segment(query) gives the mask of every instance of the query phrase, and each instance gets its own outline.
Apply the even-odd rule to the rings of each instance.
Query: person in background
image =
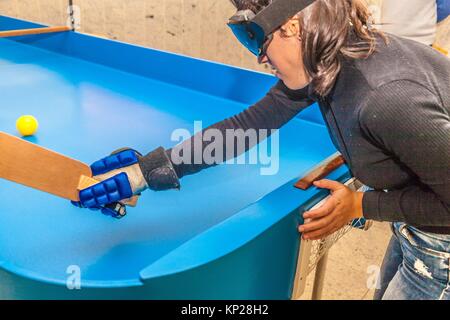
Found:
[[[437,0],[437,17],[438,23],[442,21],[448,17],[449,15],[450,17],[450,0]]]
[[[437,23],[442,21],[450,15],[450,0],[383,0],[381,6],[381,20],[377,26],[382,31],[411,39],[427,45],[433,45],[436,38]]]

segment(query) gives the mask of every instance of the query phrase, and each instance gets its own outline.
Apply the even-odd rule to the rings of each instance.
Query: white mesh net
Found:
[[[357,219],[351,222],[350,223],[324,239],[319,240],[315,240],[311,242],[311,249],[309,259],[308,268],[307,272],[308,274],[314,270],[320,260],[329,249],[340,239],[347,233],[356,228],[357,229],[368,230],[373,222],[365,220],[363,217],[362,219]],[[365,191],[369,189],[356,180],[351,180],[346,184],[352,189],[360,191]]]

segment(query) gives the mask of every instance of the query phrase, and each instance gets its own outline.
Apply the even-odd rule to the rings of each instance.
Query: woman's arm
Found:
[[[179,178],[199,171],[228,159],[233,158],[246,151],[253,146],[246,138],[245,130],[252,129],[256,130],[256,140],[253,144],[258,143],[267,137],[269,133],[260,135],[259,129],[278,129],[313,102],[307,97],[308,87],[295,91],[290,90],[280,81],[269,92],[264,98],[253,106],[235,116],[217,123],[202,131],[203,136],[210,130],[220,133],[223,138],[218,148],[227,146],[231,143],[227,140],[226,129],[240,129],[232,137],[234,150],[224,150],[222,159],[215,158],[216,162],[211,163],[203,158],[204,150],[213,142],[201,138],[200,148],[196,148],[194,141],[199,135],[192,137],[171,150],[164,150],[162,146],[143,156],[135,150],[126,149],[119,150],[91,165],[92,172],[101,182],[89,188],[80,191],[80,203],[73,203],[80,207],[102,209],[103,213],[114,216],[122,216],[121,207],[113,209],[104,206],[137,195],[148,188],[157,191],[180,188]],[[173,161],[172,154],[180,156],[183,150],[189,152],[188,161],[177,163]],[[236,139],[244,148],[237,148]],[[199,153],[196,158],[195,152]]]
[[[363,131],[376,143],[384,148],[416,175],[419,182],[401,189],[387,192],[379,191],[367,192],[363,198],[363,211],[366,218],[383,221],[401,221],[411,224],[426,226],[437,226],[450,225],[450,120],[449,111],[448,98],[441,99],[423,85],[410,81],[403,80],[387,84],[377,89],[360,115],[360,121]]]
[[[250,129],[256,130],[257,136],[257,143],[263,141],[267,136],[260,136],[259,130],[263,129],[267,129],[270,136],[270,129],[279,129],[301,111],[313,103],[308,97],[308,87],[295,91],[290,90],[280,81],[269,91],[265,97],[254,105],[234,116],[213,125],[205,129],[201,133],[203,137],[208,130],[216,130],[220,131],[223,138],[223,161],[236,157],[243,153],[243,150],[237,150],[238,143],[234,143],[226,140],[226,130],[233,129],[243,129],[236,132],[236,139],[245,143],[245,152],[255,145],[255,143],[251,144],[245,136],[244,132]],[[211,142],[203,141],[201,148],[194,148],[194,139],[199,138],[199,134],[167,151],[169,158],[181,157],[184,151],[188,150],[190,155],[190,161],[179,164],[172,161],[178,178],[198,172],[217,163],[211,164],[206,162],[203,158],[203,152]],[[231,145],[235,147],[233,151],[225,150],[226,145]],[[200,163],[197,159],[201,159]]]

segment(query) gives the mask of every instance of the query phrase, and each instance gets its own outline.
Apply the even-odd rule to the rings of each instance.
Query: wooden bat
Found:
[[[79,191],[98,183],[99,181],[93,178],[91,168],[86,164],[50,150],[0,131],[0,178],[14,182],[58,196],[73,201],[79,201]],[[134,197],[127,201],[122,202],[130,206],[135,206],[137,201],[137,197]]]

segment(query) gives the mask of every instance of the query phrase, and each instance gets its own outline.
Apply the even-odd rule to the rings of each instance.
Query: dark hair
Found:
[[[366,59],[376,51],[376,36],[380,35],[386,42],[387,40],[382,32],[370,27],[371,16],[364,2],[360,0],[317,0],[316,2],[303,10],[295,16],[299,21],[301,32],[303,62],[307,73],[311,79],[311,83],[315,92],[321,96],[326,96],[331,90],[341,69],[343,58],[360,59]],[[250,9],[256,14],[275,0],[231,0],[238,10]]]

